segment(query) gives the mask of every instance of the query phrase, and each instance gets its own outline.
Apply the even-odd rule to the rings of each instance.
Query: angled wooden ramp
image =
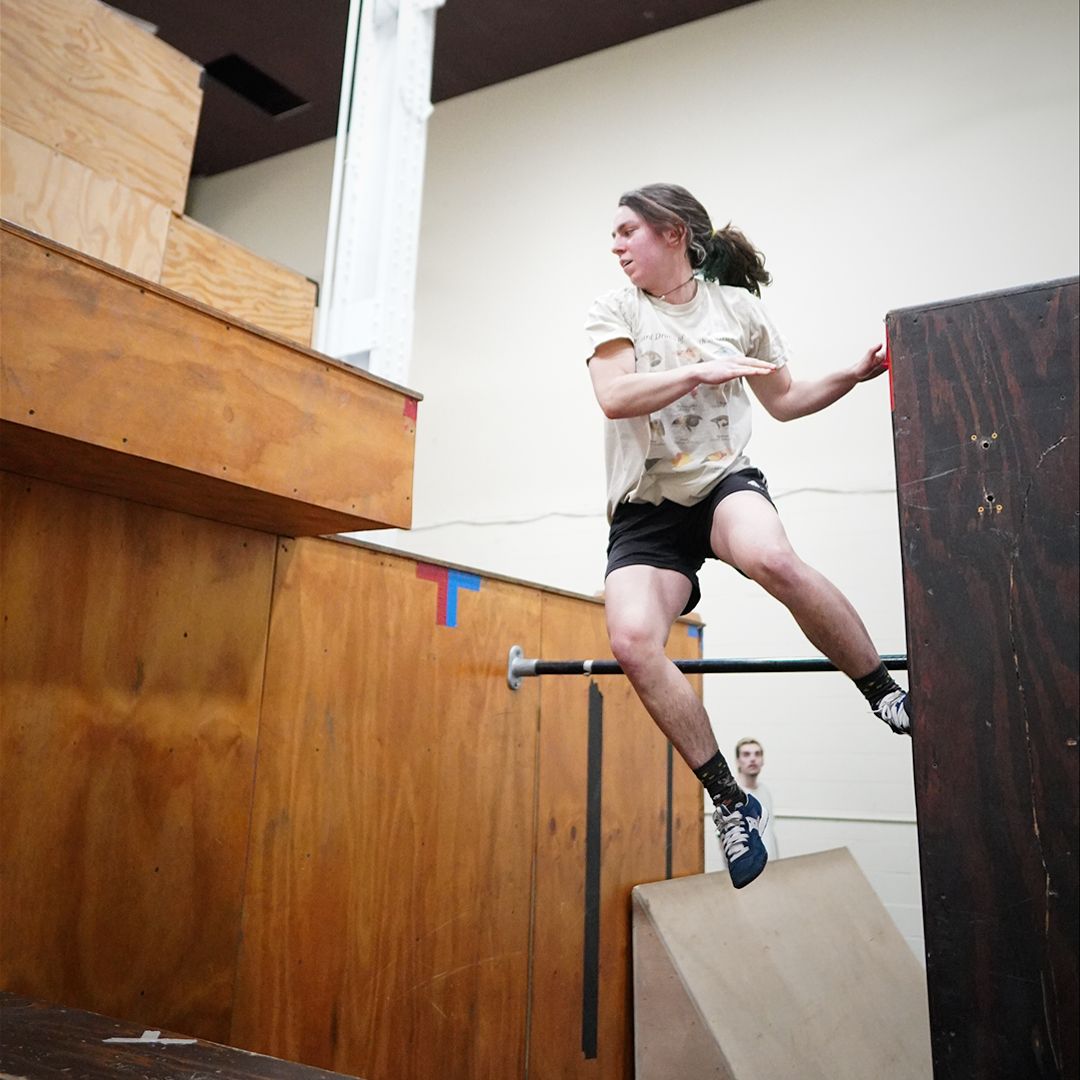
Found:
[[[929,1080],[932,1071],[924,972],[846,848],[826,852],[775,861],[757,882],[737,893],[725,872],[699,875],[639,886],[633,892],[634,1025],[637,1080],[676,1080],[688,1077],[715,1080],[861,1080],[879,1076],[894,1080]]]

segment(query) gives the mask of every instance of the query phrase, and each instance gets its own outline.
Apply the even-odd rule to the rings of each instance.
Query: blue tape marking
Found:
[[[701,640],[703,639],[703,627],[698,625],[688,625],[687,630],[689,636]]]
[[[482,579],[478,576],[450,569],[448,576],[447,585],[447,595],[446,626],[455,628],[457,624],[457,591],[462,588],[471,591],[480,591]]]

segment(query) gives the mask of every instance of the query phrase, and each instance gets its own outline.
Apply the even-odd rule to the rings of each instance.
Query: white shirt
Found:
[[[749,466],[745,450],[751,434],[751,403],[743,378],[715,386],[700,386],[664,408],[648,415],[605,421],[605,451],[608,485],[608,518],[621,501],[659,503],[664,499],[691,506],[705,496],[725,474]],[[664,302],[631,285],[603,294],[590,308],[585,326],[591,353],[603,343],[625,338],[633,344],[637,374],[668,370],[724,357],[750,356],[780,367],[787,363],[787,347],[760,300],[746,289],[699,280],[694,298],[681,306]]]

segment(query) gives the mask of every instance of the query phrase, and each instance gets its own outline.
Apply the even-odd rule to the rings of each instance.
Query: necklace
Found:
[[[661,301],[665,301],[667,296],[672,294],[678,291],[695,279],[693,273],[688,279],[672,289],[656,297],[655,298]]]

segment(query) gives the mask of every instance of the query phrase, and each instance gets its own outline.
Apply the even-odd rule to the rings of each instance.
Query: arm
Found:
[[[775,371],[774,367],[764,361],[743,357],[711,361],[654,373],[636,373],[634,348],[628,339],[620,339],[599,345],[588,364],[597,400],[608,419],[619,419],[650,414],[659,410],[703,384],[716,385],[741,377],[768,375]]]
[[[858,383],[868,381],[880,375],[886,370],[885,353],[882,346],[878,345],[868,350],[856,365],[817,379],[794,381],[786,367],[778,369],[768,378],[750,382],[751,387],[761,403],[774,418],[783,421],[794,419],[820,411],[850,392]]]

